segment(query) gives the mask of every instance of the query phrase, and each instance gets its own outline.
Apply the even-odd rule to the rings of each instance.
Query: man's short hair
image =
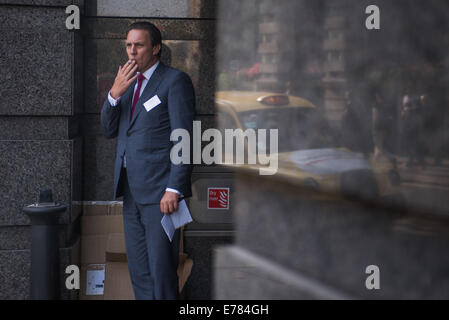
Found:
[[[128,35],[129,31],[134,30],[144,30],[148,31],[152,45],[153,47],[157,45],[160,45],[160,49],[158,54],[156,55],[160,58],[161,57],[162,45],[162,38],[160,30],[153,24],[149,22],[143,21],[139,21],[141,22],[136,22],[129,25],[127,30],[126,32],[126,36]]]

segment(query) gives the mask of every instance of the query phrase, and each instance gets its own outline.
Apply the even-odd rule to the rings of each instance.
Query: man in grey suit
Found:
[[[163,214],[170,214],[177,210],[179,197],[191,197],[191,165],[183,163],[175,165],[170,160],[170,150],[178,141],[170,141],[171,131],[180,128],[187,130],[191,138],[195,109],[195,97],[192,83],[188,75],[178,70],[168,67],[159,61],[161,50],[161,32],[150,22],[138,22],[129,26],[127,32],[126,49],[129,60],[124,66],[120,66],[115,80],[101,111],[101,126],[103,135],[108,139],[118,137],[114,177],[114,199],[123,195],[123,211],[126,247],[129,270],[136,299],[176,299],[178,295],[178,281],[177,272],[179,248],[179,229],[175,234],[171,243],[160,224]]]

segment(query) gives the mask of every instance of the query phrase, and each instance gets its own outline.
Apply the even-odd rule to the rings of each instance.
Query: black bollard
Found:
[[[31,300],[54,300],[59,299],[59,257],[58,234],[58,221],[61,213],[65,212],[67,205],[58,204],[53,202],[51,189],[40,190],[39,203],[24,207],[24,212],[29,216],[31,223],[31,283]]]

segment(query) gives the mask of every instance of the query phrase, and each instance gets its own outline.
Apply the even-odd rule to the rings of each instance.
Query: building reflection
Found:
[[[449,218],[449,105],[448,94],[449,2],[440,0],[422,2],[377,0],[375,4],[380,8],[380,30],[366,29],[366,8],[374,3],[364,0],[244,0],[221,0],[219,4],[217,30],[217,74],[216,111],[220,129],[277,129],[279,141],[279,167],[276,175],[262,176],[253,165],[235,166],[234,197],[235,244],[215,251],[215,299],[341,299],[348,298],[385,299],[448,299],[449,281],[446,273],[449,263],[447,255]],[[380,290],[372,290],[366,283],[371,266],[380,272]],[[258,143],[257,148],[268,148]]]
[[[219,34],[217,83],[219,91],[241,91],[284,94],[305,99],[316,107],[316,112],[325,119],[320,124],[304,121],[304,116],[298,112],[262,108],[256,112],[241,112],[242,122],[254,124],[254,118],[259,119],[258,128],[279,128],[279,152],[312,149],[304,144],[304,133],[324,142],[332,129],[332,144],[315,145],[313,149],[343,148],[360,154],[375,167],[389,168],[391,183],[401,183],[402,192],[408,204],[446,212],[449,204],[445,202],[449,185],[449,133],[447,129],[449,120],[448,82],[447,71],[449,64],[447,53],[449,39],[443,31],[449,29],[445,16],[449,8],[448,2],[432,1],[421,4],[404,1],[378,1],[377,5],[381,8],[381,30],[367,30],[365,25],[367,1],[283,1],[263,0],[232,6],[220,11]],[[238,10],[241,17],[230,24],[226,18],[236,14]]]

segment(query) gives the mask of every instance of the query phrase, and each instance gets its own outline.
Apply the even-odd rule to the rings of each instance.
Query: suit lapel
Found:
[[[149,80],[136,105],[136,109],[134,111],[133,118],[130,123],[128,130],[132,127],[135,122],[137,118],[144,108],[143,103],[153,96],[157,89],[162,79],[162,76],[165,70],[165,66],[160,62],[158,66]]]

